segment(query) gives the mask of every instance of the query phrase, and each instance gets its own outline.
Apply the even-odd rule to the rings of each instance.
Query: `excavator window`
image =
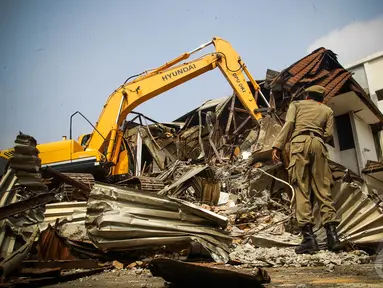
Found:
[[[91,135],[92,134],[88,134],[86,135],[82,138],[82,139],[81,143],[80,143],[82,147],[85,147]]]

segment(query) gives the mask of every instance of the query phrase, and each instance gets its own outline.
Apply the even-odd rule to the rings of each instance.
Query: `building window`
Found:
[[[378,100],[379,101],[383,100],[383,89],[378,90],[376,91],[376,95]]]
[[[338,139],[339,143],[340,151],[342,151],[350,149],[355,148],[355,144],[352,129],[351,122],[349,114],[343,114],[345,115],[336,116],[335,118],[336,124],[336,128],[338,135]]]
[[[380,163],[382,160],[382,149],[380,143],[380,139],[379,135],[380,133],[378,130],[377,132],[373,132],[373,137],[376,150],[377,158]]]

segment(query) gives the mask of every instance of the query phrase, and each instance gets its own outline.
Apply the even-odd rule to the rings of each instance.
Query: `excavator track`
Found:
[[[153,177],[139,176],[141,177],[133,177],[118,183],[117,184],[135,189],[152,192],[157,192],[161,190],[165,187],[163,180]]]
[[[64,196],[69,200],[87,201],[89,194],[89,192],[82,189],[77,188],[65,183],[63,184]],[[91,189],[95,183],[95,179],[93,175],[89,173],[62,173],[65,175],[69,177],[78,182],[80,182],[87,186]]]

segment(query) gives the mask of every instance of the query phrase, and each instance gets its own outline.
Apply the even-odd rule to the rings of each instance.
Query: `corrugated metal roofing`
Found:
[[[132,249],[144,249],[150,247],[159,247],[165,245],[197,241],[208,250],[216,261],[228,262],[229,245],[231,238],[223,229],[227,226],[228,219],[186,202],[122,187],[96,183],[91,192],[87,205],[86,227],[89,237],[97,248],[104,251],[126,251]]]
[[[86,206],[87,202],[83,201],[80,202],[61,202],[57,203],[47,204],[44,215],[44,222],[40,224],[40,230],[42,231],[46,229],[50,223],[53,226],[58,218],[60,223],[64,221],[69,222],[85,222],[86,211],[87,207]]]
[[[332,190],[335,207],[337,212],[337,216],[341,221],[337,228],[340,238],[342,242],[351,242],[356,244],[365,245],[375,243],[379,243],[383,238],[383,213],[381,208],[374,201],[374,200],[362,191],[359,185],[354,182],[349,183],[340,181],[336,183]],[[315,217],[316,224],[316,228],[322,227],[317,233],[318,241],[322,242],[326,242],[326,233],[320,222],[320,217]],[[315,206],[313,214],[319,216],[319,207]]]

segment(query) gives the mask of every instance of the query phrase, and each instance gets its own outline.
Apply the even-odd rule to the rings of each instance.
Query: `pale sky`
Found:
[[[74,1],[16,0],[0,0],[0,86],[1,104],[0,149],[11,147],[18,131],[33,135],[39,143],[60,140],[62,135],[69,135],[69,116],[78,110],[95,123],[108,96],[130,76],[160,65],[218,36],[228,40],[240,55],[256,79],[263,79],[267,68],[281,70],[320,46],[324,45],[339,55],[342,64],[346,65],[377,51],[383,50],[383,1],[375,0],[265,0],[171,0],[113,1],[81,0]],[[171,121],[207,100],[231,95],[231,88],[217,68],[139,106],[136,110],[158,121]],[[81,117],[74,120],[74,136],[93,130]]]

